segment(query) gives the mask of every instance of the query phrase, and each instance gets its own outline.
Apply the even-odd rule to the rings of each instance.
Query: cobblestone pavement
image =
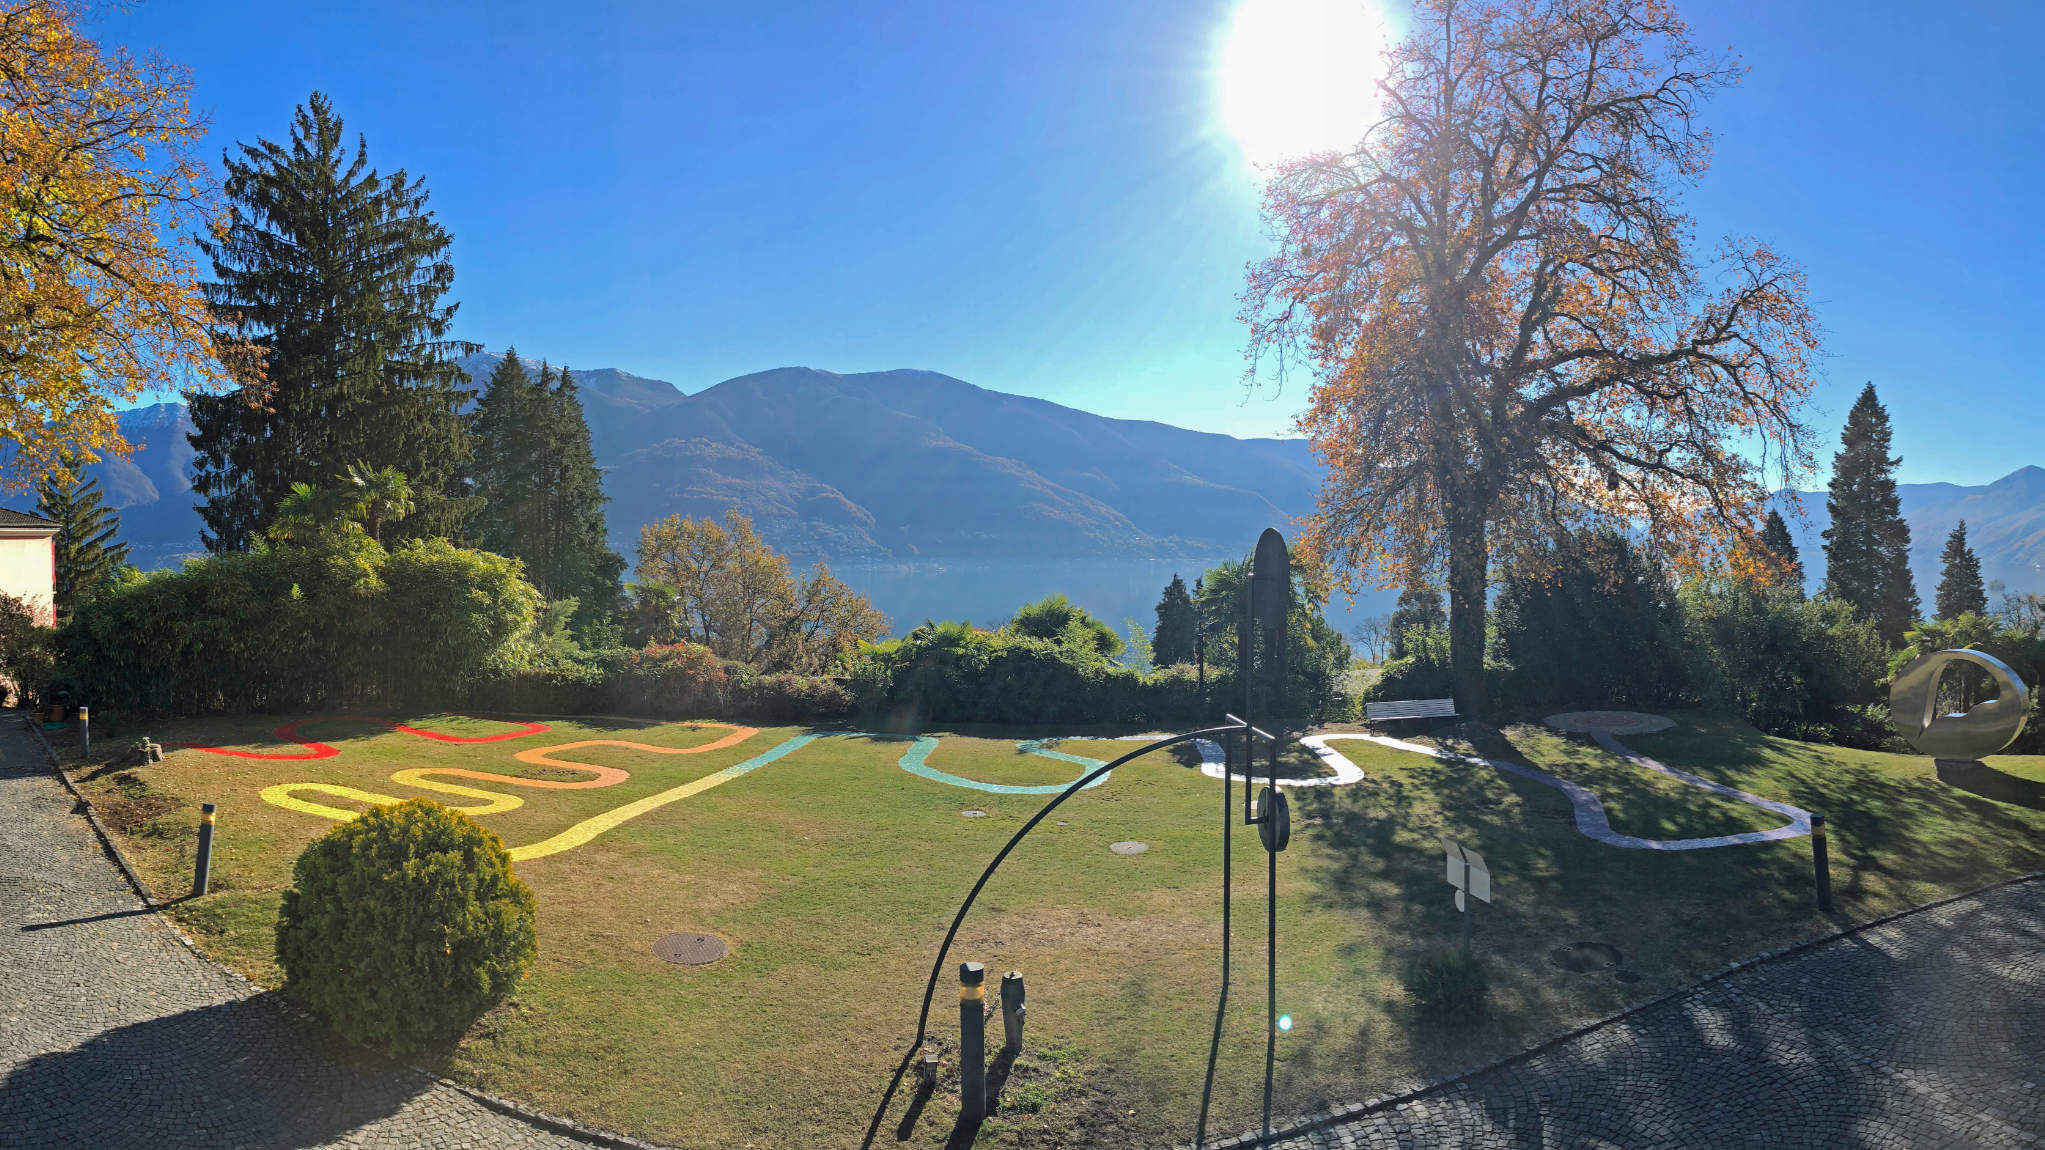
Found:
[[[429,1147],[579,1147],[589,1145],[509,1118],[434,1080],[334,1039],[322,1029],[287,1015],[276,997],[231,977],[187,950],[136,898],[48,768],[41,745],[13,716],[0,715],[0,1147],[172,1150],[183,1148]]]
[[[1606,1147],[1642,1150],[1664,1147],[1996,1147],[2037,1145],[2045,1132],[2045,880],[1985,892],[1738,973],[1508,1067],[1475,1077],[1444,1093],[1272,1144],[1285,1150],[1410,1147]]]

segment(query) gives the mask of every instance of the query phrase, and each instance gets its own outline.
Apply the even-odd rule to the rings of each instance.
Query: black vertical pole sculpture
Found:
[[[1258,802],[1257,819],[1259,834],[1267,853],[1267,1030],[1262,1133],[1267,1140],[1271,1133],[1271,1113],[1278,1020],[1276,979],[1277,929],[1277,856],[1289,843],[1289,813],[1287,801],[1278,786],[1278,769],[1283,731],[1282,714],[1274,713],[1272,725],[1275,733],[1270,741],[1268,782]],[[1285,698],[1286,640],[1291,593],[1290,562],[1284,538],[1276,529],[1267,529],[1258,540],[1250,589],[1251,610],[1261,635],[1258,653],[1263,676],[1268,680],[1264,698],[1282,708]],[[1245,717],[1254,723],[1256,715]]]

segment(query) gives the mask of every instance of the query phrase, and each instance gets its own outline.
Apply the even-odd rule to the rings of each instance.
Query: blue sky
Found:
[[[284,136],[292,108],[315,88],[328,92],[377,165],[425,177],[439,218],[454,233],[461,337],[587,367],[614,366],[697,389],[733,375],[794,363],[847,372],[916,366],[1106,414],[1246,435],[1282,433],[1305,398],[1298,386],[1245,394],[1236,301],[1244,265],[1264,251],[1254,178],[1219,119],[1218,58],[1235,0],[1101,0],[682,3],[259,3],[246,0],[153,0],[101,20],[100,35],[187,65],[213,124],[209,155],[239,140]],[[1874,379],[1895,419],[1905,481],[1985,482],[2044,458],[2033,275],[2045,252],[2033,205],[2045,152],[2028,71],[2045,32],[2045,6],[2032,3],[1691,3],[1681,5],[1703,46],[1731,46],[1752,71],[1705,110],[1719,139],[1715,169],[1688,199],[1702,237],[1758,235],[1804,265],[1828,336],[1824,378],[1812,416],[1828,463],[1839,420],[1864,380]]]

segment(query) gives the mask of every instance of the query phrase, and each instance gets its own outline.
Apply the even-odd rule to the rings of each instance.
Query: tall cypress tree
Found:
[[[1778,511],[1770,509],[1761,536],[1762,545],[1784,565],[1787,583],[1801,596],[1804,590],[1805,572],[1800,556],[1786,522]]]
[[[1936,592],[1936,607],[1937,619],[1951,621],[1968,612],[1987,614],[1987,595],[1983,584],[1978,558],[1968,544],[1966,523],[1962,519],[1949,535],[1942,553],[1942,576]]]
[[[1152,638],[1152,661],[1154,666],[1161,667],[1195,663],[1198,634],[1198,619],[1193,600],[1180,576],[1176,572],[1155,607],[1156,625]]]
[[[541,477],[535,472],[539,454],[537,431],[544,396],[513,349],[509,351],[493,371],[472,417],[474,453],[470,474],[472,492],[482,502],[469,527],[479,547],[502,555],[525,557],[538,519],[537,503]]]
[[[126,560],[130,548],[117,540],[119,516],[104,504],[98,479],[60,477],[52,474],[38,483],[38,512],[60,526],[54,541],[54,607],[58,617],[69,617],[81,594],[111,576],[115,569]]]
[[[609,547],[604,506],[609,500],[602,487],[602,476],[594,458],[586,417],[571,373],[564,365],[546,398],[547,458],[550,484],[545,505],[550,572],[560,595],[572,595],[579,600],[577,619],[583,621],[615,616],[621,607],[624,560]]]
[[[423,183],[399,171],[385,177],[369,167],[361,137],[349,155],[341,119],[317,91],[296,112],[287,144],[261,140],[225,158],[230,219],[222,237],[201,243],[218,279],[206,287],[212,308],[232,327],[223,333],[251,341],[265,351],[266,392],[190,397],[195,489],[201,494],[206,546],[215,551],[243,550],[259,537],[294,482],[329,483],[350,464],[402,471],[413,485],[419,511],[402,525],[410,534],[450,533],[466,510],[455,489],[470,449],[460,409],[470,395],[458,359],[476,348],[447,338],[457,305],[441,301],[452,285],[451,236],[433,220]]]
[[[1892,433],[1888,415],[1869,382],[1849,412],[1829,487],[1828,502],[1831,524],[1824,533],[1827,564],[1825,588],[1828,595],[1851,604],[1859,615],[1873,620],[1880,634],[1894,646],[1917,616],[1919,601],[1909,569],[1910,531],[1901,514],[1894,469],[1902,460],[1890,455]]]
[[[1439,631],[1447,631],[1448,619],[1439,589],[1416,582],[1403,587],[1388,625],[1391,633],[1388,654],[1390,658],[1403,658],[1407,653],[1406,640],[1407,632],[1414,628]]]
[[[607,502],[590,443],[588,426],[571,372],[542,364],[536,378],[511,351],[493,373],[472,421],[477,450],[472,475],[473,490],[484,502],[473,524],[479,546],[523,560],[534,585],[550,598],[575,597],[578,601],[577,620],[584,623],[616,613],[624,561],[609,548],[603,506]]]

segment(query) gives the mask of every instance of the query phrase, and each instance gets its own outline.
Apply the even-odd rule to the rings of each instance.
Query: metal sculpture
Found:
[[[1891,718],[1898,731],[1919,751],[1940,760],[1970,761],[1997,753],[2014,741],[2025,727],[2030,693],[2019,675],[1999,659],[1974,649],[1958,649],[1927,654],[1910,663],[1896,676],[1891,689]],[[1939,682],[1946,667],[1958,663],[1970,663],[1985,670],[1998,689],[1995,697],[1976,704],[1963,713],[1938,714]]]

